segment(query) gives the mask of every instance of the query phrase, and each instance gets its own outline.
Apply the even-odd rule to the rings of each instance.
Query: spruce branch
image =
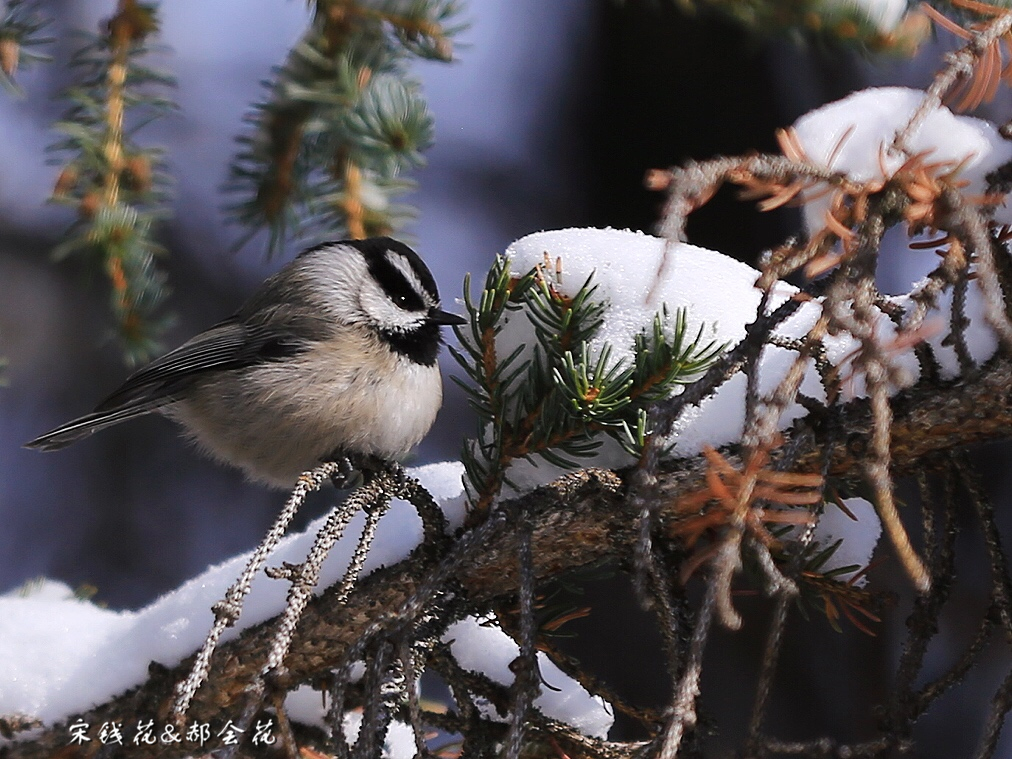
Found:
[[[463,27],[455,22],[461,8],[456,0],[316,0],[310,27],[266,86],[270,93],[246,118],[252,130],[238,138],[238,147],[225,188],[236,200],[226,207],[233,220],[247,228],[240,245],[262,230],[268,231],[268,253],[276,251],[291,237],[310,235],[361,238],[392,233],[414,215],[412,209],[392,201],[415,185],[403,174],[424,164],[423,152],[432,144],[433,123],[417,84],[406,72],[411,57],[448,61],[452,58],[452,39]]]
[[[433,580],[431,556],[424,552],[364,577],[344,604],[337,601],[337,587],[309,602],[285,660],[293,682],[307,682],[327,675],[355,650],[362,637],[418,614],[419,604],[427,605],[438,588],[461,588],[474,609],[517,594],[520,583],[516,561],[518,547],[517,514],[532,520],[534,569],[539,583],[567,569],[594,565],[607,558],[629,558],[638,538],[637,505],[626,496],[635,471],[615,473],[589,470],[567,474],[557,482],[496,509],[487,521],[460,539],[469,546],[464,560],[458,560],[458,546],[447,556],[454,561]],[[892,461],[895,474],[916,471],[941,451],[981,441],[1007,438],[1012,421],[1012,400],[1006,390],[1012,383],[1012,362],[1000,356],[970,383],[959,384],[925,381],[902,393],[896,411]],[[197,721],[232,719],[242,703],[246,686],[256,679],[274,640],[277,620],[246,629],[238,639],[223,644],[210,659],[210,675],[191,705],[190,719]],[[138,715],[166,713],[173,701],[175,684],[192,669],[193,655],[169,671],[155,666],[147,683],[7,748],[9,759],[50,756],[68,743],[67,725],[79,718],[92,725],[114,720],[136,720]],[[835,477],[851,472],[860,455],[850,444],[851,436],[867,436],[871,423],[867,400],[857,400],[839,408],[839,425],[849,433],[846,439],[835,439],[827,426],[799,419],[779,451],[794,449],[796,470],[817,473],[827,460]],[[674,507],[680,497],[704,486],[708,461],[701,455],[693,460],[667,461],[657,477],[662,499],[656,519],[662,528],[680,517]],[[996,568],[995,619],[1005,619],[1009,612],[1002,547],[997,532],[988,533],[988,554]],[[993,524],[994,515],[982,501],[979,507],[984,524]],[[183,753],[170,747],[158,752],[167,757]],[[151,756],[153,750],[137,747],[137,757]],[[630,754],[605,754],[601,756],[627,756],[643,746],[629,745]],[[927,707],[922,699],[913,704],[919,714]],[[438,715],[425,715],[434,724],[440,724]],[[937,690],[942,691],[952,683],[946,680]]]
[[[744,188],[746,198],[759,199],[761,211],[788,203],[830,197],[823,224],[805,243],[792,242],[774,251],[765,261],[757,285],[768,296],[777,281],[799,270],[809,277],[826,275],[821,318],[807,333],[793,367],[769,400],[750,395],[743,444],[755,450],[771,444],[781,416],[797,396],[805,359],[816,354],[825,334],[848,334],[859,346],[851,357],[840,363],[825,390],[830,403],[835,403],[841,386],[860,374],[871,396],[875,423],[868,454],[862,466],[875,491],[874,500],[888,534],[913,582],[923,591],[930,577],[903,527],[895,505],[890,470],[892,418],[889,390],[909,383],[894,359],[896,354],[926,339],[924,316],[938,305],[940,294],[953,287],[952,341],[968,369],[965,332],[968,326],[962,294],[971,276],[984,295],[984,318],[1006,350],[1012,347],[1012,325],[1005,305],[993,246],[1002,233],[989,223],[992,208],[1000,200],[998,194],[965,195],[960,162],[929,162],[925,153],[910,155],[904,137],[924,115],[919,108],[892,143],[909,156],[896,170],[860,182],[809,157],[792,129],[777,134],[784,157],[762,155],[717,159],[648,175],[650,186],[670,189],[662,231],[672,240],[683,239],[687,215],[708,201],[721,183],[730,182]],[[888,227],[904,223],[912,233],[929,230],[942,232],[942,263],[912,295],[916,307],[908,315],[894,314],[899,333],[892,342],[880,339],[879,316],[890,308],[874,282],[883,234]],[[730,543],[719,558],[725,590],[729,590],[731,575],[739,569],[739,554]],[[720,597],[723,620],[734,622],[726,592]],[[737,519],[740,536],[746,507],[743,500]],[[937,102],[938,93],[929,92],[924,103]],[[997,34],[1002,28],[995,22],[987,29]]]
[[[177,683],[172,711],[177,720],[183,719],[197,690],[207,677],[211,657],[223,632],[238,621],[244,601],[251,589],[253,581],[287,530],[290,523],[310,492],[318,490],[326,479],[340,473],[339,464],[329,462],[320,465],[316,470],[301,475],[289,498],[262,542],[253,553],[239,578],[229,587],[224,598],[213,606],[214,624],[196,657],[192,668],[186,679]]]
[[[497,463],[505,457],[501,444],[507,409],[507,395],[515,386],[521,375],[527,371],[529,361],[518,361],[524,349],[521,345],[503,360],[496,353],[496,339],[502,329],[502,320],[505,313],[519,310],[525,293],[533,284],[533,273],[518,279],[511,277],[507,260],[498,256],[488,273],[477,305],[471,298],[470,275],[464,279],[464,300],[469,319],[469,330],[465,334],[464,327],[454,328],[463,351],[450,347],[450,352],[471,380],[470,385],[453,378],[466,392],[470,403],[481,419],[492,420],[494,428],[487,432],[482,424],[473,446],[466,446],[462,458],[467,482],[477,484],[470,496],[477,510],[488,510],[492,496],[487,493],[498,492],[504,481],[505,467]]]
[[[930,110],[942,103],[947,97],[958,98],[956,105],[957,110],[971,110],[983,103],[993,100],[1002,81],[1010,83],[1012,76],[1002,60],[1012,49],[1012,20],[1007,7],[973,0],[951,0],[951,6],[961,18],[970,17],[966,29],[926,3],[921,4],[922,11],[936,25],[969,42],[961,50],[947,57],[947,65],[937,74],[928,91],[928,96],[907,127],[897,137],[895,145],[901,145],[916,129]],[[980,23],[979,17],[991,20],[987,23]]]
[[[773,552],[777,564],[796,577],[798,592],[792,597],[801,614],[807,619],[812,611],[823,613],[834,630],[841,631],[840,618],[844,618],[862,632],[871,636],[876,634],[866,622],[880,623],[879,613],[892,600],[890,594],[870,591],[860,586],[859,581],[866,576],[872,566],[846,565],[829,566],[845,541],[841,538],[829,543],[796,540],[789,525],[770,531],[781,544],[781,550]],[[823,504],[818,504],[818,510],[822,510]],[[812,526],[816,522],[813,513]]]
[[[930,37],[930,23],[916,8],[906,13],[893,28],[885,28],[869,11],[873,8],[851,3],[831,2],[827,0],[796,0],[788,4],[772,1],[755,0],[750,2],[735,0],[673,0],[673,4],[687,13],[716,13],[733,20],[752,33],[767,36],[786,36],[800,43],[808,41],[851,49],[863,54],[872,53],[906,57],[915,55],[921,44]]]
[[[703,328],[689,341],[686,314],[680,309],[672,318],[665,307],[649,328],[635,337],[632,361],[613,360],[613,346],[593,344],[608,308],[589,277],[571,298],[560,290],[561,260],[552,274],[549,266],[540,266],[520,278],[509,277],[509,261],[499,258],[491,269],[477,303],[470,298],[470,281],[465,279],[465,303],[471,327],[456,330],[464,351],[451,350],[473,384],[464,386],[479,417],[479,437],[466,445],[463,456],[472,514],[477,519],[489,509],[508,479],[508,470],[513,461],[538,457],[563,469],[574,469],[602,445],[601,432],[619,442],[632,455],[637,455],[647,435],[647,408],[651,403],[700,377],[724,349],[723,345],[702,342]],[[496,340],[506,321],[519,317],[518,310],[533,327],[535,344],[528,352],[522,344],[503,360],[497,354]]]
[[[37,48],[53,43],[53,38],[42,35],[43,30],[52,21],[40,12],[40,0],[6,0],[0,9],[0,84],[9,91],[19,96],[24,95],[14,78],[19,69],[24,69],[35,63],[50,61],[50,56],[37,52]]]
[[[165,277],[156,265],[156,258],[165,252],[154,238],[154,226],[167,214],[168,182],[161,150],[136,144],[133,135],[139,128],[172,110],[175,106],[159,92],[174,83],[172,76],[141,64],[150,49],[147,42],[158,30],[157,6],[129,0],[120,0],[115,14],[97,35],[86,35],[85,43],[74,56],[73,65],[80,72],[78,82],[63,94],[72,106],[54,128],[65,136],[49,148],[52,152],[71,155],[64,160],[53,191],[52,201],[77,209],[78,219],[52,254],[58,259],[72,255],[81,256],[102,270],[110,286],[110,305],[127,362],[134,365],[151,357],[158,349],[158,338],[170,321],[158,312],[166,294]]]

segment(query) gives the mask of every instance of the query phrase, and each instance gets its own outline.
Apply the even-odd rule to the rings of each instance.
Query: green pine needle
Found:
[[[110,309],[116,321],[116,334],[130,366],[148,360],[160,350],[159,339],[172,319],[159,313],[167,292],[165,276],[155,262],[165,251],[154,238],[157,222],[169,216],[170,180],[166,171],[163,150],[138,144],[136,134],[148,124],[174,110],[177,106],[162,93],[175,82],[170,75],[142,63],[151,49],[148,37],[158,29],[157,6],[142,4],[131,6],[123,5],[98,34],[82,35],[83,43],[71,60],[77,75],[76,83],[63,94],[70,107],[53,128],[63,136],[48,148],[62,167],[51,200],[74,209],[77,217],[62,243],[52,251],[56,259],[72,255],[82,257],[108,280]]]
[[[54,38],[43,36],[43,31],[52,21],[41,14],[39,0],[7,0],[0,14],[0,85],[18,97],[25,95],[14,79],[18,70],[24,70],[36,63],[51,61],[50,56],[38,52],[38,48],[52,43]]]
[[[635,456],[648,437],[647,411],[651,403],[701,376],[723,350],[723,345],[702,342],[702,328],[689,340],[685,310],[678,310],[672,319],[665,310],[635,339],[633,360],[615,360],[612,345],[591,345],[602,324],[608,306],[589,277],[573,297],[564,296],[540,269],[518,278],[511,277],[507,260],[496,258],[478,298],[470,295],[470,277],[465,278],[465,303],[469,324],[456,328],[462,350],[451,350],[472,384],[465,385],[470,403],[480,416],[478,437],[466,445],[463,456],[471,508],[477,513],[488,509],[507,480],[506,473],[513,460],[542,461],[564,469],[577,468],[600,449],[605,435],[614,439]],[[531,347],[520,345],[504,358],[497,355],[497,341],[506,317],[513,318],[521,310],[533,327],[536,343]]]
[[[316,0],[312,24],[267,85],[269,94],[246,119],[253,131],[240,137],[225,189],[235,199],[225,208],[233,220],[248,228],[239,245],[266,230],[269,255],[295,237],[327,239],[391,234],[415,217],[415,209],[395,200],[416,186],[405,173],[424,165],[424,152],[433,142],[433,121],[417,83],[406,74],[410,58],[451,59],[453,38],[463,27],[453,22],[460,10],[459,3],[446,0]]]

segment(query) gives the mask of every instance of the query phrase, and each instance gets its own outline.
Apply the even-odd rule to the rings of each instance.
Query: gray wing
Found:
[[[174,350],[154,360],[131,375],[123,384],[96,407],[95,412],[112,411],[137,403],[153,402],[163,398],[167,403],[175,400],[174,395],[186,386],[195,377],[211,369],[236,368],[253,363],[263,339],[253,343],[250,328],[234,320],[228,320],[198,335]]]
[[[175,401],[191,382],[207,371],[241,368],[266,361],[277,360],[304,350],[308,343],[301,335],[312,336],[305,331],[291,330],[296,325],[277,314],[251,325],[232,318],[215,326],[138,370],[89,414],[61,426],[25,444],[29,449],[52,450],[62,448],[94,432],[135,417],[155,411]]]

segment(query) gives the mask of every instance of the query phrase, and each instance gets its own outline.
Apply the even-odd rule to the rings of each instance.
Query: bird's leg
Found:
[[[355,463],[356,467],[362,474],[365,481],[370,482],[378,476],[382,474],[389,475],[394,481],[400,481],[404,476],[403,469],[400,464],[394,461],[388,460],[372,454],[361,454],[355,457]]]
[[[322,461],[327,461],[335,463],[338,468],[330,477],[332,484],[338,489],[345,489],[350,488],[359,484],[357,468],[350,455],[344,453],[340,451],[337,451],[332,454],[323,458]]]
[[[346,489],[369,483],[382,473],[387,473],[398,481],[403,478],[403,468],[397,463],[372,454],[350,453],[340,449],[327,456],[323,457],[321,461],[337,463],[339,470],[330,478],[337,489]]]

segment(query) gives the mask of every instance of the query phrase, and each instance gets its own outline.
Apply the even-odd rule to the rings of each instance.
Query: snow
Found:
[[[302,685],[286,695],[285,699],[284,708],[290,720],[309,726],[313,726],[325,731],[330,730],[326,720],[328,706],[326,701],[325,694],[309,685]]]
[[[567,676],[540,651],[537,656],[541,676],[545,685],[533,705],[548,716],[571,725],[586,735],[604,739],[614,720],[611,708],[604,700],[587,692],[581,685]],[[500,684],[509,686],[515,678],[509,666],[520,654],[519,645],[488,619],[482,620],[470,617],[450,626],[441,639],[449,644],[455,661],[466,670],[483,674]],[[497,715],[494,707],[488,705],[484,713],[487,718],[507,721],[504,715]]]
[[[442,636],[442,642],[448,644],[454,659],[463,669],[483,675],[503,686],[511,685],[515,677],[509,666],[520,655],[519,646],[489,618],[468,617],[451,625]],[[591,695],[578,683],[566,675],[540,651],[537,656],[540,673],[545,684],[533,706],[547,716],[571,725],[587,736],[605,739],[614,721],[612,709],[601,697]],[[306,685],[287,695],[285,707],[291,719],[328,730],[325,720],[326,708],[320,693]],[[383,757],[390,759],[409,759],[415,755],[414,737],[410,726],[394,720],[387,737]],[[362,719],[361,712],[350,711],[345,714],[344,729],[346,739],[351,743],[356,743]],[[486,719],[506,723],[509,717],[499,713],[491,703],[479,700],[479,708]]]
[[[903,128],[925,97],[924,91],[899,87],[883,87],[863,90],[804,115],[795,122],[794,129],[808,157],[817,165],[845,173],[856,181],[884,178],[882,168],[889,177],[909,159],[907,155],[889,150],[897,132]],[[1012,160],[1012,143],[1002,138],[992,123],[968,116],[956,115],[943,105],[930,111],[920,128],[910,137],[909,146],[913,154],[926,154],[925,161],[929,163],[949,163],[953,167],[966,160],[957,177],[970,183],[964,191],[968,195],[981,195],[987,190],[986,175]],[[830,199],[824,198],[805,204],[804,214],[809,233],[821,228]],[[1012,223],[1012,209],[1003,204],[997,208],[994,219],[1000,223]],[[919,251],[918,255],[930,255],[930,251]]]
[[[0,714],[19,713],[39,717],[62,716],[75,710],[74,691],[80,689],[78,673],[98,659],[114,658],[108,642],[129,627],[135,615],[128,613],[116,613],[75,598],[71,589],[62,583],[47,581],[33,593],[23,596],[16,592],[0,596]],[[108,689],[106,683],[92,683],[94,693],[101,693]]]
[[[75,599],[67,586],[48,582],[27,593],[0,596],[0,714],[18,713],[53,723],[105,701],[146,680],[151,660],[171,668],[200,646],[213,620],[210,607],[222,597],[250,558],[247,553],[215,566],[141,610],[115,612]],[[635,232],[611,229],[569,229],[535,233],[518,240],[506,251],[513,274],[521,275],[548,258],[562,260],[563,276],[558,289],[573,296],[591,274],[606,305],[603,327],[590,345],[594,354],[611,345],[613,361],[630,361],[634,335],[649,326],[664,303],[671,313],[685,307],[691,335],[702,329],[703,342],[737,343],[755,317],[760,300],[755,269],[720,253]],[[905,160],[888,152],[892,139],[924,94],[895,87],[860,92],[799,119],[796,132],[810,158],[826,165],[835,151],[834,167],[862,180],[893,171]],[[930,161],[963,161],[968,194],[984,191],[986,174],[1012,158],[1012,145],[1000,139],[992,125],[937,108],[911,140],[914,151],[930,151]],[[739,373],[698,406],[683,412],[671,439],[675,455],[687,456],[740,439],[744,422],[745,378]],[[505,685],[513,681],[509,666],[519,653],[516,643],[485,620],[467,619],[453,625],[444,636],[460,664]],[[610,709],[538,654],[546,684],[535,707],[594,736],[605,737],[611,724]],[[815,538],[822,544],[844,537],[832,565],[866,564],[882,529],[870,503],[852,498],[845,503],[858,517],[856,524],[832,505],[822,519]],[[381,520],[364,572],[402,560],[422,539],[421,523],[411,505],[397,500]],[[453,530],[463,525],[465,511],[461,464],[453,462],[411,470],[444,510]],[[260,575],[255,581],[238,624],[224,633],[223,641],[281,612],[289,585]],[[969,286],[967,345],[977,364],[993,356],[998,340],[983,318],[984,302],[975,281]],[[843,400],[865,396],[864,382],[848,366],[857,346],[851,338],[839,336],[825,338],[826,356],[844,378]],[[935,328],[926,338],[948,379],[960,372],[953,348],[943,344],[949,330],[951,294],[924,321]],[[897,328],[880,312],[875,334],[902,372],[898,390],[916,381],[919,369],[911,347],[894,344]],[[757,364],[760,393],[771,394],[796,358],[795,350],[768,345]],[[320,589],[341,578],[364,521],[357,515],[323,567]],[[511,314],[496,342],[501,357],[522,345],[529,351],[534,342],[534,329],[524,314]],[[809,301],[775,330],[782,339],[803,337],[821,315],[821,301]],[[301,562],[312,542],[321,519],[302,533],[284,538],[269,563]],[[522,489],[549,482],[562,473],[550,465],[516,462],[507,475]],[[610,468],[632,464],[631,458],[610,440],[589,463]],[[301,691],[290,699],[292,710],[319,720],[318,695]],[[800,392],[824,403],[827,395],[810,360]],[[409,746],[400,727],[392,731],[386,754],[398,757]],[[774,289],[771,308],[797,293],[797,288],[781,282]],[[806,412],[794,403],[779,422],[782,430]],[[891,299],[905,310],[912,308],[912,299],[902,294]],[[810,223],[820,223],[824,207],[808,209]],[[1012,211],[1002,205],[996,219],[1012,223]]]
[[[147,679],[149,661],[172,667],[200,646],[213,622],[211,606],[218,601],[245,566],[251,554],[244,554],[213,567],[139,611],[112,611],[75,598],[69,587],[53,582],[0,597],[0,714],[20,713],[50,724],[104,702]],[[548,691],[536,703],[546,714],[603,737],[612,723],[604,705],[542,657],[541,666],[548,682],[559,691]],[[412,505],[396,499],[381,521],[363,574],[404,559],[422,540],[421,523]],[[465,621],[452,627],[453,649],[471,657],[467,666],[507,685],[512,679],[501,657],[482,662],[483,652],[505,652],[513,642],[503,631]],[[464,522],[463,466],[452,461],[409,470],[435,498],[454,530]],[[262,572],[253,584],[238,624],[224,633],[222,641],[237,637],[241,631],[282,612],[289,584],[268,579]],[[362,527],[362,515],[358,515],[324,565],[318,592],[341,579]],[[303,560],[324,517],[311,524],[305,532],[286,537],[271,556],[270,565]],[[288,698],[293,716],[318,725],[324,716],[320,694],[304,688]],[[388,737],[388,756],[413,756],[411,729],[403,725]]]
[[[761,294],[755,287],[758,271],[723,254],[684,243],[671,243],[642,233],[611,229],[570,229],[533,233],[513,243],[507,250],[512,275],[520,276],[541,263],[561,259],[563,278],[554,285],[564,294],[573,297],[591,273],[599,289],[595,296],[608,304],[601,329],[591,342],[591,354],[598,355],[609,344],[613,362],[631,362],[634,335],[649,327],[659,307],[687,308],[690,335],[702,328],[703,340],[734,345],[745,335],[745,326],[756,319]],[[862,91],[803,116],[794,124],[798,138],[809,160],[862,181],[887,178],[910,158],[891,149],[891,144],[926,96],[920,91],[890,86]],[[958,179],[967,183],[961,191],[971,196],[988,192],[987,175],[1012,161],[1012,147],[990,122],[954,114],[942,105],[930,111],[908,142],[911,152],[951,170],[959,165]],[[675,456],[697,455],[706,445],[717,447],[740,440],[744,425],[746,377],[738,373],[697,406],[684,410],[669,441]],[[961,373],[956,350],[949,338],[953,295],[950,288],[926,317],[919,337],[932,349],[942,378],[953,379]],[[843,531],[837,509],[831,508],[819,533],[847,535],[837,557],[854,556],[835,565],[866,564],[881,529],[877,519],[866,515]],[[987,302],[977,280],[969,282],[965,310],[969,325],[964,335],[969,356],[978,366],[994,355],[999,339],[984,317]],[[911,345],[902,343],[893,320],[879,310],[874,335],[887,354],[897,377],[893,393],[915,384],[921,371]],[[824,338],[826,358],[842,378],[842,402],[868,395],[863,376],[849,365],[859,346],[850,336],[842,335]],[[757,367],[760,396],[770,396],[796,360],[797,352],[781,346],[764,347]],[[513,462],[507,476],[520,492],[551,481],[564,472],[543,460]],[[803,338],[822,313],[821,300],[804,303],[773,332],[777,338]],[[513,314],[497,339],[498,355],[507,355],[518,346],[534,345],[534,329],[523,314]],[[612,468],[632,465],[633,459],[609,439],[586,464]],[[826,394],[812,360],[808,360],[800,393],[826,403]],[[826,196],[803,207],[809,233],[821,230],[830,199]],[[798,291],[791,284],[777,283],[769,306],[774,309]],[[781,431],[807,413],[797,402],[788,407],[778,423]],[[995,222],[1012,224],[1012,210],[1005,201],[993,209]],[[908,314],[916,305],[907,294],[888,298]],[[901,255],[935,260],[934,252],[904,247]],[[902,15],[898,4],[878,4],[885,18]]]
[[[408,724],[394,719],[390,724],[385,738],[383,751],[381,755],[382,759],[413,759],[416,754],[413,729]],[[343,727],[346,738],[350,744],[354,745],[357,741],[363,717],[362,713],[357,711],[346,712]]]
[[[507,249],[512,274],[520,276],[544,261],[546,252],[552,262],[562,257],[563,276],[558,288],[564,295],[574,296],[592,273],[598,290],[595,296],[608,304],[601,329],[591,341],[591,353],[596,355],[606,343],[612,348],[612,362],[632,360],[634,335],[650,326],[658,309],[665,303],[670,312],[686,307],[689,334],[694,336],[702,327],[703,344],[711,340],[732,346],[744,337],[746,325],[755,320],[761,296],[755,285],[760,272],[732,257],[684,243],[673,243],[639,232],[611,229],[567,229],[535,233],[518,240]],[[740,374],[733,377],[697,407],[687,408],[676,424],[670,441],[676,456],[696,456],[706,445],[717,447],[739,440],[744,426],[746,379]],[[759,359],[759,392],[771,394],[794,362],[797,352],[777,346],[766,346]],[[562,474],[562,470],[543,461],[522,461],[512,464],[508,478],[523,491],[550,482]],[[497,355],[506,356],[519,345],[534,346],[534,328],[523,312],[514,312],[497,338]],[[773,333],[782,338],[802,338],[821,315],[820,301],[805,303]],[[633,459],[616,443],[607,441],[588,464],[613,468],[631,465]],[[831,336],[824,340],[828,360],[835,365],[849,361],[859,346],[851,337]],[[914,383],[920,372],[913,351],[897,351],[892,360],[906,378],[905,386]],[[811,359],[800,392],[824,403],[827,396]],[[844,401],[867,395],[863,380],[845,368]],[[881,312],[877,328],[880,340],[887,345],[897,333],[891,319]],[[799,291],[795,286],[778,282],[770,305],[773,309]],[[779,421],[782,430],[807,412],[795,402]]]
[[[171,668],[200,646],[213,623],[211,608],[240,574],[251,554],[245,553],[213,567],[139,611],[110,611],[72,598],[70,590],[47,582],[40,593],[26,597],[9,594],[0,598],[0,714],[19,712],[52,723],[106,701],[148,678],[148,662],[155,661]],[[404,559],[422,539],[421,523],[412,505],[396,498],[380,523],[363,574]],[[410,470],[442,507],[453,529],[462,524],[465,515],[461,465],[453,461]],[[261,572],[245,602],[240,622],[223,633],[222,642],[236,637],[244,629],[277,615],[284,607],[288,583],[269,579]],[[319,591],[341,579],[363,524],[363,516],[358,514],[323,566]],[[302,562],[325,516],[309,526],[305,532],[286,537],[271,556],[270,565]]]
[[[985,302],[978,281],[974,280],[969,283],[965,308],[965,313],[970,323],[970,328],[966,332],[966,341],[968,352],[975,365],[981,365],[995,354],[999,345],[997,336],[990,327],[986,327],[984,318]],[[930,329],[924,340],[930,346],[939,365],[939,374],[942,379],[949,380],[956,378],[961,373],[955,347],[947,341],[951,319],[952,293],[951,288],[939,298],[938,308],[933,312],[927,325]],[[897,296],[889,299],[910,311],[914,305],[910,298],[905,296]]]
[[[610,344],[613,362],[631,360],[634,334],[648,328],[662,303],[670,309],[687,308],[690,335],[702,328],[703,340],[734,345],[745,335],[745,326],[756,318],[761,293],[754,287],[758,271],[723,254],[684,243],[670,243],[643,233],[612,229],[570,229],[531,233],[506,249],[513,275],[522,275],[536,265],[561,258],[564,278],[556,286],[563,294],[573,296],[592,273],[598,288],[596,296],[608,304],[602,327],[590,344],[594,356]],[[860,182],[895,172],[908,158],[889,150],[895,136],[926,96],[922,91],[896,87],[865,90],[804,115],[794,125],[807,156],[816,164],[844,172]],[[986,175],[1012,160],[1012,143],[1001,138],[993,123],[953,114],[944,106],[933,109],[909,140],[913,153],[926,153],[926,161],[962,165],[957,178],[968,182],[964,193],[978,196],[987,190]],[[672,438],[674,455],[695,456],[707,445],[718,447],[741,438],[744,422],[745,376],[736,375],[696,408],[687,409],[677,423]],[[943,378],[952,379],[960,373],[955,347],[948,342],[952,295],[950,289],[926,319],[922,337],[934,352]],[[968,352],[977,366],[992,356],[998,347],[997,336],[984,320],[985,300],[977,282],[970,281],[966,309],[970,324],[966,334]],[[880,311],[875,336],[886,348],[900,381],[894,392],[914,384],[920,375],[912,347],[898,344],[894,322]],[[845,334],[824,339],[827,358],[843,375],[842,401],[867,396],[863,377],[848,367],[859,345]],[[795,350],[767,345],[759,361],[759,393],[768,395],[775,389],[797,357]],[[518,462],[511,467],[509,477],[522,491],[555,479],[563,471],[543,462]],[[524,314],[513,314],[497,339],[497,351],[504,357],[519,345],[532,346],[535,332]],[[779,338],[802,338],[821,315],[821,302],[808,302],[773,332]],[[609,440],[591,462],[596,466],[617,467],[632,464],[631,458]],[[800,393],[824,402],[827,398],[813,363],[809,360]],[[821,228],[830,199],[824,197],[804,206],[809,233]],[[791,284],[777,283],[769,307],[776,308],[798,291]],[[799,404],[790,406],[779,423],[782,430],[806,413]],[[1003,203],[996,208],[995,221],[1012,224],[1012,209]],[[890,299],[907,313],[915,307],[912,299],[903,293]],[[933,251],[904,250],[904,255],[935,258]]]
[[[745,337],[745,325],[754,320],[761,294],[754,287],[758,272],[750,266],[719,253],[680,243],[667,246],[661,238],[626,230],[590,228],[547,231],[529,235],[513,243],[506,251],[512,273],[520,277],[547,257],[562,260],[563,276],[556,288],[569,297],[575,295],[592,274],[598,289],[594,297],[608,303],[600,330],[591,342],[591,353],[596,355],[606,343],[613,349],[613,362],[631,360],[634,336],[651,325],[657,312],[666,303],[673,314],[675,308],[688,305],[688,333],[694,336],[702,327],[702,344],[712,341],[733,344]],[[712,411],[690,409],[686,420],[707,413],[701,424],[683,424],[675,437],[677,455],[696,455],[705,444],[718,445],[738,439],[744,420],[744,384],[737,394],[735,382],[718,393],[721,399]],[[533,327],[524,312],[509,313],[497,340],[497,355],[508,356],[520,345],[526,346],[524,357],[530,358],[535,340]],[[543,461],[518,461],[511,467],[509,478],[523,490],[552,481],[564,471]],[[632,458],[615,442],[607,440],[593,460],[595,466],[618,467],[630,465]],[[797,290],[784,284],[779,303]],[[809,383],[805,392],[821,393],[821,385]],[[730,410],[737,404],[741,412]]]
[[[519,646],[489,618],[468,617],[449,626],[441,640],[449,645],[454,659],[463,669],[484,675],[498,684],[509,686],[515,679],[509,665],[520,655]],[[604,700],[587,692],[580,684],[566,675],[540,651],[537,656],[541,676],[546,685],[533,705],[545,715],[573,726],[586,735],[604,739],[614,720],[612,709]],[[308,686],[303,686],[286,697],[286,708],[291,718],[326,729],[325,716],[326,710],[319,693]],[[407,754],[398,753],[388,739],[387,756],[414,756],[413,737],[409,726],[394,722],[406,735]],[[348,741],[355,742],[362,717],[354,711],[346,715],[345,730]],[[491,704],[484,703],[482,712],[486,718],[502,722],[508,721],[505,715],[500,715]]]
[[[857,181],[882,179],[896,171],[908,157],[890,150],[895,135],[907,122],[925,97],[925,92],[896,86],[863,90],[804,115],[795,122],[794,128],[807,156],[817,165],[843,172]],[[925,154],[929,163],[944,162],[953,166],[963,163],[957,178],[969,183],[962,191],[968,196],[983,195],[988,191],[986,176],[1012,160],[1012,142],[1004,139],[992,123],[976,118],[954,114],[945,106],[931,110],[909,141],[910,151]],[[998,345],[994,331],[983,327],[984,300],[978,283],[973,280],[970,284],[966,312],[973,326],[967,333],[967,345],[974,362],[979,365],[993,355]],[[959,367],[954,346],[943,344],[949,332],[952,294],[950,289],[943,295],[934,319],[937,328],[927,339],[940,363],[942,377],[949,380],[959,375]],[[804,205],[804,218],[810,234],[821,228],[829,202],[828,196]],[[927,260],[926,268],[933,268],[936,258],[932,250],[914,250],[904,246],[892,251],[885,245],[884,252]],[[1001,224],[1012,224],[1012,209],[1006,200],[995,208],[994,221]],[[901,295],[892,299],[906,310],[913,308],[911,300]]]
[[[860,568],[854,572],[841,574],[838,579],[845,580],[868,565],[881,535],[881,523],[872,503],[862,497],[843,498],[843,503],[849,514],[832,502],[827,505],[825,511],[820,518],[813,537],[814,541],[823,546],[829,546],[837,540],[843,541],[820,571],[826,571],[849,566],[856,566]],[[863,576],[854,581],[856,586],[863,587],[868,579]]]

